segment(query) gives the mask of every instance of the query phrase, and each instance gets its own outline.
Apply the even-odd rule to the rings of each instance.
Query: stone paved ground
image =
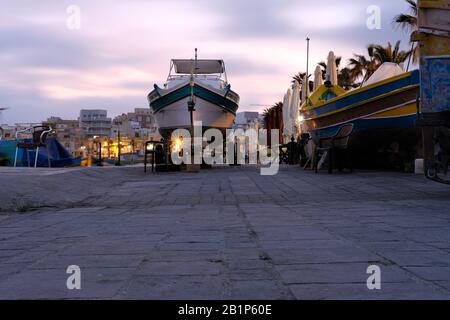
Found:
[[[397,173],[316,174],[291,167],[283,167],[277,177],[260,176],[257,167],[217,168],[197,173],[163,173],[145,176],[139,167],[118,168],[52,169],[0,168],[0,299],[31,298],[178,299],[450,299],[450,187],[425,180],[420,176]],[[67,290],[66,285],[68,265],[80,265],[82,290]],[[366,268],[374,263],[381,268],[381,290],[368,290]]]

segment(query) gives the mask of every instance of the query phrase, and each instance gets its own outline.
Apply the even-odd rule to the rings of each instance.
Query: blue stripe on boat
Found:
[[[307,111],[308,118],[310,117],[314,118],[314,117],[356,104],[387,93],[412,85],[418,85],[420,82],[420,77],[419,70],[414,70],[410,76],[393,81],[386,84],[375,87],[362,92],[351,95],[342,98],[338,100],[312,110]]]
[[[197,85],[194,85],[194,95],[225,109],[231,113],[235,114],[238,107],[236,103],[228,99],[227,98],[207,89]],[[155,113],[160,110],[167,106],[187,97],[189,97],[191,93],[191,89],[190,85],[186,85],[174,91],[160,97],[151,102],[150,105]],[[148,95],[150,96],[154,91]]]
[[[355,132],[371,129],[382,129],[405,128],[416,126],[417,114],[412,115],[405,116],[399,117],[386,118],[366,119],[358,119],[335,125],[330,127],[313,130],[311,130],[316,137],[327,137],[335,135],[341,126],[344,124],[353,123]]]

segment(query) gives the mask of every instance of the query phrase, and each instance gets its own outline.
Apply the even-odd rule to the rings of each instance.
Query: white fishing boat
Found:
[[[195,59],[175,59],[171,61],[170,71],[166,82],[162,88],[154,84],[154,90],[148,94],[148,101],[158,124],[160,133],[163,137],[168,138],[174,129],[190,129],[193,121],[201,121],[203,129],[214,128],[224,130],[232,127],[239,102],[239,95],[233,91],[227,79],[224,60],[197,59],[197,53]],[[189,106],[193,107],[192,114]]]

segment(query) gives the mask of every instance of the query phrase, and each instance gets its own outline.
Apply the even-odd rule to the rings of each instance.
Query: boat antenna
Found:
[[[197,48],[195,48],[195,59],[193,64],[191,64],[191,68],[190,85],[191,93],[190,98],[191,102],[194,102],[194,75],[196,75],[197,71]]]
[[[197,68],[198,70],[197,61],[197,53],[198,51],[196,47],[195,50],[195,75],[197,75]]]
[[[190,94],[190,98],[188,102],[187,103],[188,107],[188,111],[190,115],[191,137],[191,156],[192,158],[191,161],[193,165],[194,153],[194,122],[193,113],[195,110],[195,103],[194,88],[195,84],[194,77],[194,71],[196,75],[197,69],[197,48],[195,48],[195,59],[194,64],[191,68],[190,87],[191,91]]]
[[[411,46],[411,52],[409,56],[408,61],[406,72],[408,72],[410,67],[412,57],[414,56],[415,47],[415,43],[413,42]]]

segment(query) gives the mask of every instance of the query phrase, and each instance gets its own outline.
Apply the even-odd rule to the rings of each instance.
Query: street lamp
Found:
[[[99,157],[98,161],[97,166],[103,166],[102,157],[102,143],[99,136],[94,136],[94,143],[97,145],[98,159]]]
[[[162,144],[155,141],[148,141],[145,143],[144,158],[144,171],[146,174],[147,170],[147,155],[150,154],[152,155],[152,161],[151,159],[152,168],[152,172],[154,172],[155,161],[156,151],[156,144]]]
[[[120,127],[122,124],[122,122],[121,121],[117,121],[116,124],[118,127],[118,159],[116,163],[114,164],[117,166],[121,166],[121,136]]]

